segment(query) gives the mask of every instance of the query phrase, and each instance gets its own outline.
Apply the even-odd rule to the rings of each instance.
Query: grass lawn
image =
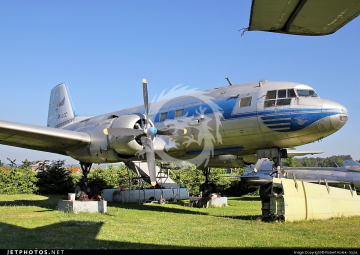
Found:
[[[257,197],[228,198],[229,206],[221,208],[193,208],[178,204],[130,204],[108,203],[107,213],[65,213],[57,210],[57,203],[61,196],[15,195],[0,195],[0,249],[187,249],[210,248],[310,248],[338,248],[355,249],[360,248],[360,241],[358,235],[360,231],[360,217],[341,218],[319,221],[307,221],[291,223],[275,222],[268,223],[261,221],[261,200]]]

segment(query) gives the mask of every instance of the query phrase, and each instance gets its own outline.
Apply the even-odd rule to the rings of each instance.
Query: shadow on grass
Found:
[[[28,200],[22,200],[4,201],[0,201],[0,206],[33,206],[40,207],[44,208],[48,210],[57,210],[57,205],[59,200],[65,199],[66,198],[62,196],[50,195],[52,196],[48,196],[47,199],[39,200],[30,199]]]
[[[65,221],[63,222],[49,225],[32,229],[29,229],[5,223],[0,223],[0,236],[1,238],[0,249],[49,249],[50,246],[53,249],[112,249],[175,249],[198,248],[196,247],[183,247],[168,245],[162,245],[148,244],[136,242],[125,242],[101,240],[96,239],[96,238],[104,222],[96,221]]]
[[[184,207],[184,209],[176,208],[172,208],[160,206],[154,206],[147,204],[123,203],[108,202],[108,207],[111,207],[129,209],[146,211],[150,211],[167,212],[171,213],[190,214],[201,214],[206,215],[208,214],[198,211],[194,211],[186,209],[191,207]],[[53,211],[58,210],[58,202],[67,198],[62,196],[50,195],[47,199],[41,200],[24,200],[4,201],[0,201],[0,206],[32,206],[41,207],[49,211]]]
[[[261,198],[258,196],[246,196],[242,197],[234,197],[230,198],[230,200],[237,201],[261,201]]]
[[[109,203],[108,201],[108,206],[114,207],[117,208],[122,208],[127,209],[153,211],[163,212],[176,213],[185,214],[208,215],[207,213],[201,212],[196,210],[197,209],[200,209],[198,208],[189,207],[177,208],[172,208],[161,206],[153,206],[150,204],[136,204],[128,203],[124,204],[120,203]],[[191,208],[196,209],[195,210],[193,210],[188,210]]]
[[[122,203],[108,202],[108,207],[120,208],[127,209],[144,211],[163,212],[183,214],[206,215],[210,215],[203,211],[199,210],[203,208],[198,208],[190,207],[183,205],[183,208],[173,208],[148,204],[126,203]],[[58,210],[58,202],[67,198],[60,195],[51,195],[46,198],[48,199],[40,200],[24,200],[4,201],[0,201],[0,206],[32,206],[41,207],[47,210],[42,211],[54,211]],[[237,216],[218,216],[221,217],[225,217],[234,219],[245,220],[258,220],[262,216],[257,215],[248,216],[241,215]],[[260,197],[245,196],[247,197],[233,197],[229,198],[229,201],[261,201]],[[181,205],[181,202],[175,204]],[[40,210],[36,212],[41,212]]]

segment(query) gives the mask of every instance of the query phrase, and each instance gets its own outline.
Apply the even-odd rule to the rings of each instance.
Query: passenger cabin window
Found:
[[[159,121],[165,121],[167,117],[167,112],[163,112],[165,113],[161,113],[160,116]]]
[[[251,106],[252,97],[243,97],[245,98],[241,98],[239,101],[239,106],[240,108],[245,107]]]
[[[179,109],[181,110],[176,110],[175,113],[175,118],[182,117],[184,113],[184,109]]]
[[[282,89],[280,90],[272,90],[267,92],[265,99],[264,107],[270,107],[279,106],[290,105],[291,101],[291,98],[297,97],[294,89]]]

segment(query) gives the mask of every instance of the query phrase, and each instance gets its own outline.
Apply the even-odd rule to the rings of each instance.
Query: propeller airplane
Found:
[[[280,168],[280,158],[295,155],[303,155],[316,152],[303,152],[287,150],[288,148],[313,142],[328,136],[339,130],[347,122],[348,113],[345,107],[333,101],[320,98],[311,86],[292,82],[276,82],[265,80],[242,84],[232,84],[228,79],[229,85],[199,92],[191,90],[190,94],[149,103],[147,81],[143,79],[143,105],[92,117],[79,116],[74,113],[66,85],[62,83],[51,89],[47,127],[0,120],[0,144],[7,145],[70,156],[79,161],[83,172],[83,184],[87,182],[87,176],[93,163],[106,163],[123,162],[134,171],[142,170],[141,176],[150,177],[149,182],[154,186],[159,183],[157,177],[156,162],[187,161],[195,164],[199,169],[203,169],[208,184],[209,169],[213,167],[242,167],[256,162],[261,158],[269,158],[275,162],[275,167]],[[139,161],[147,162],[140,167],[135,164]],[[80,189],[86,193],[86,185]],[[177,89],[172,89],[174,95]]]

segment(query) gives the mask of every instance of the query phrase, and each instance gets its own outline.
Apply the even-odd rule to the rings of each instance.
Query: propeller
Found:
[[[145,147],[147,162],[148,167],[149,171],[151,185],[154,186],[156,185],[156,175],[155,154],[153,140],[154,136],[156,135],[158,131],[156,127],[150,126],[148,118],[149,109],[148,98],[148,94],[147,83],[146,79],[142,79],[143,87],[143,95],[145,112],[145,116],[144,120],[143,129],[121,128],[112,128],[104,129],[103,131],[106,136],[110,134],[116,136],[136,136],[143,135],[141,138],[142,143]]]
[[[143,129],[123,128],[108,128],[103,130],[105,135],[124,136],[141,136],[141,141],[145,148],[146,154],[147,164],[149,171],[151,185],[154,186],[156,185],[156,173],[155,156],[154,145],[153,141],[155,135],[183,135],[187,133],[187,129],[178,129],[174,127],[170,127],[159,130],[155,127],[150,125],[148,117],[149,113],[148,92],[146,79],[142,79],[143,87],[143,96],[145,112],[144,116]]]

